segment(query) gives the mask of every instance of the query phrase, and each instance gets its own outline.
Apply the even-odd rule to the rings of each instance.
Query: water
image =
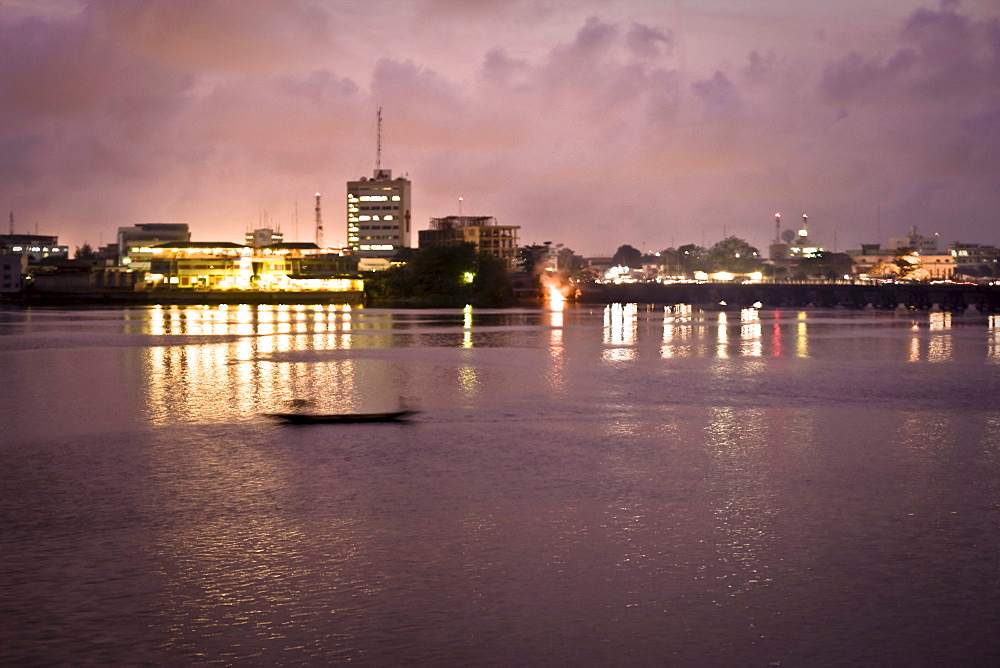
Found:
[[[430,665],[993,665],[1000,656],[1000,316],[975,314],[773,309],[723,313],[617,305],[561,310],[389,311],[338,307],[184,308],[0,311],[0,658],[5,664],[156,663]],[[403,399],[422,409],[414,423],[288,427],[261,417],[292,399],[310,399],[320,412],[390,410]]]

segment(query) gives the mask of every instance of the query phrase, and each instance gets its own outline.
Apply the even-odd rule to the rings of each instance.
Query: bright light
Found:
[[[546,302],[550,304],[553,309],[561,310],[565,304],[570,286],[564,285],[558,277],[551,274],[546,274],[541,277],[541,281],[544,293],[544,298]]]
[[[473,283],[476,275],[472,272],[465,272],[463,275],[463,281],[467,284]]]
[[[713,280],[722,281],[732,281],[734,278],[734,274],[727,272],[717,272],[712,275]]]

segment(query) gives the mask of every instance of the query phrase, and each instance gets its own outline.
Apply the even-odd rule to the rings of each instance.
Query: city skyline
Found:
[[[55,234],[69,246],[111,244],[118,227],[143,222],[185,222],[203,238],[240,239],[263,213],[293,241],[313,238],[312,193],[327,193],[322,216],[328,245],[346,246],[345,209],[338,201],[346,182],[370,173],[376,163],[376,108],[384,107],[380,165],[413,181],[413,236],[433,218],[460,213],[495,216],[500,224],[522,226],[524,244],[559,241],[583,255],[602,255],[625,243],[649,251],[736,235],[763,249],[774,235],[774,211],[792,221],[807,212],[816,243],[841,250],[902,235],[911,226],[948,244],[957,241],[998,244],[997,213],[1000,207],[1000,7],[987,1],[844,3],[698,2],[459,3],[433,0],[401,0],[376,7],[356,2],[105,2],[25,0],[0,7],[0,210],[15,212],[16,231]]]

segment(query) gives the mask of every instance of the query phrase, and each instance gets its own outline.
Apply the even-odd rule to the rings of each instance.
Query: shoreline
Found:
[[[360,291],[335,292],[331,291],[285,292],[155,290],[130,292],[120,291],[50,292],[35,292],[0,295],[0,304],[25,307],[42,306],[102,306],[205,305],[237,304],[264,305],[340,304],[361,305],[364,301],[364,293]]]

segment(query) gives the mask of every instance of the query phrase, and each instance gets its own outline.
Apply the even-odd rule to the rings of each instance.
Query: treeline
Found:
[[[406,249],[395,258],[396,262],[387,270],[375,272],[365,280],[365,300],[376,304],[450,307],[468,304],[481,307],[507,306],[513,303],[513,287],[503,260],[477,252],[473,243],[464,243],[459,245],[421,249]]]
[[[777,278],[806,279],[811,278],[834,279],[852,273],[853,259],[846,254],[820,250],[815,256],[799,259],[794,267],[766,264],[758,249],[744,240],[731,235],[708,248],[695,244],[690,244],[665,249],[653,255],[645,255],[633,246],[625,245],[619,247],[612,259],[615,264],[632,268],[638,268],[645,264],[655,264],[662,267],[662,274],[674,276],[690,276],[699,271],[708,273],[723,272],[741,274],[759,271],[768,277]]]

